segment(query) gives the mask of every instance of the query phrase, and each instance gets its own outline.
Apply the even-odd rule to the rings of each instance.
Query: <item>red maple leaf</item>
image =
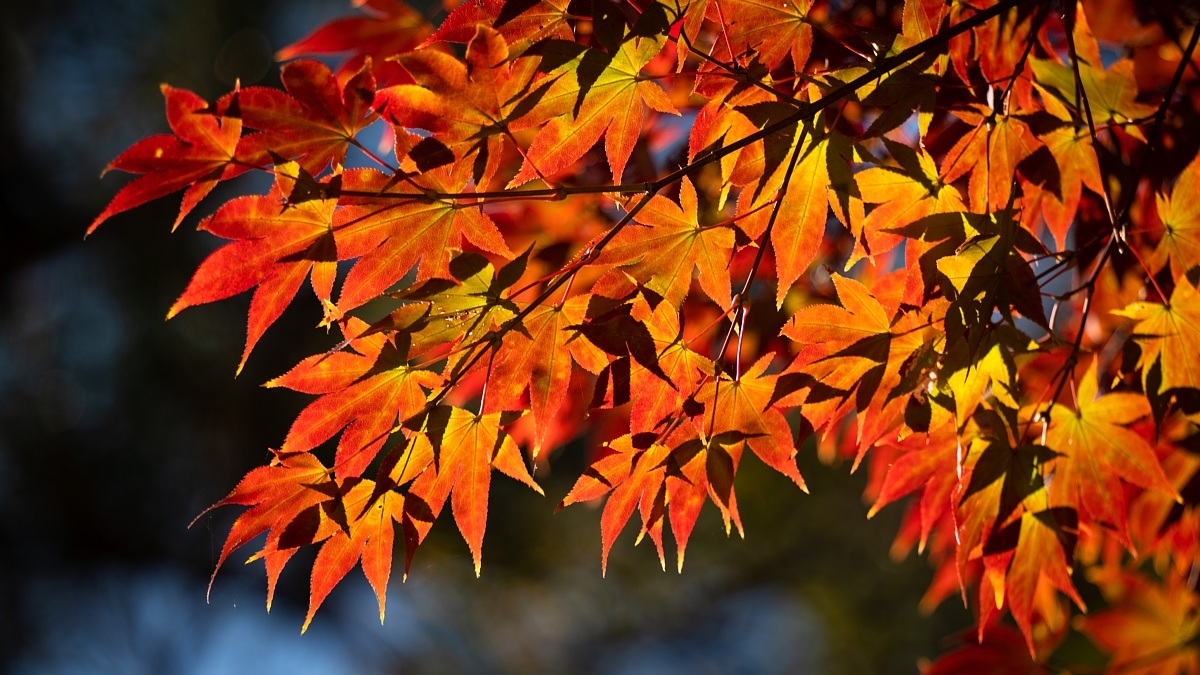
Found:
[[[201,222],[199,228],[232,241],[211,254],[199,267],[183,293],[168,312],[168,319],[188,307],[220,300],[257,286],[249,310],[247,340],[238,368],[239,372],[258,340],[289,304],[310,272],[315,293],[326,308],[332,308],[331,296],[339,257],[333,229],[333,218],[337,200],[324,195],[321,191],[331,187],[332,180],[315,181],[295,163],[276,166],[275,182],[267,195],[242,197],[232,200]],[[290,203],[294,195],[299,196],[302,192],[308,193],[302,201]]]
[[[167,119],[174,135],[156,135],[137,142],[109,164],[105,171],[114,169],[143,175],[124,186],[88,228],[89,234],[105,221],[113,216],[187,187],[174,227],[221,181],[243,173],[248,167],[234,161],[242,127],[240,120],[212,115],[207,102],[192,92],[163,85],[162,90],[166,103]]]
[[[302,60],[286,64],[281,69],[280,76],[286,91],[265,87],[250,87],[237,90],[218,101],[216,108],[219,114],[240,119],[243,126],[260,131],[243,137],[237,147],[240,160],[260,166],[276,163],[276,158],[295,159],[310,173],[316,175],[331,164],[337,168],[344,163],[347,148],[355,142],[356,135],[377,119],[372,107],[375,95],[375,81],[368,64],[342,84],[322,62]]]

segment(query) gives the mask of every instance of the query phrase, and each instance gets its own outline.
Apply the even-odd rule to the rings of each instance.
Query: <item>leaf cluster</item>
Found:
[[[1055,652],[1073,630],[1088,636],[1122,673],[1199,671],[1200,463],[1200,222],[1194,15],[1169,3],[904,0],[876,13],[875,3],[737,0],[468,0],[433,27],[398,0],[366,0],[357,16],[332,22],[283,51],[282,88],[240,88],[213,102],[164,85],[170,132],[137,142],[109,166],[139,176],[120,190],[89,231],[115,215],[182,189],[178,225],[218,183],[250,171],[274,176],[268,193],[233,198],[199,221],[199,228],[229,241],[203,262],[169,314],[253,290],[242,363],[308,281],[323,328],[338,330],[329,347],[266,384],[312,395],[267,465],[253,470],[218,504],[248,507],[233,525],[217,564],[262,534],[269,600],[279,574],[300,547],[317,546],[307,624],[333,587],[359,564],[384,605],[398,531],[407,568],[447,503],[480,572],[493,469],[540,492],[534,477],[567,441],[582,439],[593,448],[591,463],[559,506],[606,498],[600,519],[602,564],[635,513],[665,568],[669,528],[678,570],[700,511],[711,501],[728,532],[743,531],[734,484],[746,453],[806,489],[794,459],[801,449],[868,468],[870,515],[899,500],[908,506],[893,552],[920,550],[937,570],[925,609],[958,592],[977,611],[976,635],[926,672],[965,672],[1002,656],[1013,669],[1056,669]],[[1072,622],[1094,584],[1104,607]],[[368,149],[359,138],[367,128],[383,128],[387,146]],[[305,55],[339,55],[336,69]]]

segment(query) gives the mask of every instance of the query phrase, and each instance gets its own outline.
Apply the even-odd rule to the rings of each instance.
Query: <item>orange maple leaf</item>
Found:
[[[641,71],[662,49],[663,41],[643,38],[625,41],[612,57],[596,49],[587,49],[566,41],[550,40],[539,43],[537,53],[542,56],[542,66],[555,81],[529,114],[532,119],[548,120],[541,128],[527,151],[525,162],[508,186],[520,185],[539,176],[553,176],[572,166],[603,136],[609,165],[615,182],[620,182],[626,163],[641,132],[647,106],[657,112],[679,115],[678,111],[658,84],[642,76]]]
[[[1057,404],[1051,410],[1045,444],[1060,455],[1055,461],[1055,475],[1049,491],[1053,503],[1080,507],[1087,515],[1113,526],[1125,545],[1132,548],[1126,515],[1127,511],[1123,481],[1145,488],[1176,494],[1165,475],[1152,447],[1139,433],[1129,428],[1130,424],[1151,413],[1150,404],[1144,394],[1133,392],[1098,394],[1098,375],[1094,359],[1079,384],[1076,394],[1077,411]]]
[[[406,545],[406,577],[416,548],[424,539],[448,498],[452,498],[452,509],[455,522],[471,550],[476,576],[480,573],[482,543],[486,527],[488,500],[492,468],[496,469],[542,494],[542,490],[533,480],[523,462],[520,449],[501,427],[501,414],[476,415],[460,408],[437,407],[425,416],[416,432],[425,438],[433,450],[432,465],[417,477],[405,498],[403,522]]]

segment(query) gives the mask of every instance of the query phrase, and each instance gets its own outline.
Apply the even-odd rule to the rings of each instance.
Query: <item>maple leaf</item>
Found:
[[[702,378],[713,373],[712,362],[691,349],[685,339],[678,311],[668,303],[659,304],[645,320],[644,324],[657,350],[657,365],[665,378],[639,364],[630,371],[630,428],[633,433],[661,431],[662,425],[679,414],[686,402],[687,397],[700,386]]]
[[[698,198],[692,182],[685,177],[681,183],[679,205],[664,197],[655,194],[633,220],[646,228],[631,226],[621,231],[603,251],[594,264],[601,265],[621,265],[620,270],[659,294],[672,306],[679,307],[689,292],[694,269],[698,271],[699,284],[704,293],[722,308],[728,308],[731,302],[728,263],[736,237],[729,227],[700,225],[698,214]]]
[[[488,183],[501,163],[505,140],[530,125],[525,116],[550,83],[531,88],[537,71],[538,59],[528,58],[509,63],[510,50],[502,34],[482,24],[467,46],[465,64],[449,54],[429,48],[406,54],[399,60],[413,76],[417,83],[393,86],[378,92],[374,104],[389,121],[400,126],[426,129],[436,134],[436,141],[449,149],[460,162],[474,161],[472,178],[480,185]]]
[[[834,282],[841,305],[825,304],[811,305],[795,313],[782,330],[782,335],[789,337],[800,346],[796,357],[780,377],[781,388],[776,388],[773,399],[781,399],[784,406],[803,405],[800,410],[815,430],[821,430],[852,407],[851,394],[862,386],[865,399],[874,394],[890,349],[890,322],[882,306],[861,283],[835,275]],[[801,389],[806,390],[803,395],[793,394]]]
[[[466,44],[475,37],[479,26],[490,26],[503,37],[516,54],[523,53],[532,45],[549,38],[573,41],[574,35],[568,23],[569,14],[568,10],[569,0],[470,0],[459,5],[448,15],[432,36],[431,40],[446,41]]]
[[[966,448],[963,476],[953,493],[958,544],[956,558],[961,580],[968,559],[982,557],[993,597],[981,597],[981,604],[999,608],[1006,603],[1025,636],[1031,655],[1036,653],[1032,635],[1031,617],[1034,598],[1040,584],[1046,584],[1070,596],[1080,608],[1084,606],[1070,579],[1077,522],[1075,510],[1063,507],[1047,508],[1044,482],[1041,476],[1042,467],[1054,457],[1053,452],[1043,446],[1025,445],[1013,447],[996,415],[988,415],[991,421]]]
[[[540,455],[546,434],[565,399],[571,377],[573,360],[592,372],[598,372],[608,365],[608,360],[599,349],[574,335],[568,327],[583,321],[587,298],[581,296],[562,306],[541,306],[530,311],[519,327],[505,334],[495,354],[493,374],[489,384],[488,411],[521,408],[514,402],[527,389],[535,425],[533,454],[536,459]]]
[[[450,261],[448,278],[435,277],[412,285],[389,295],[402,303],[401,307],[374,324],[359,336],[383,334],[405,342],[410,359],[448,348],[473,335],[480,335],[510,319],[518,309],[517,304],[501,296],[520,277],[529,251],[505,265],[498,273],[486,259],[475,253],[460,253]]]
[[[1104,651],[1113,655],[1108,667],[1123,673],[1177,675],[1200,671],[1200,598],[1176,577],[1169,578],[1165,588],[1133,572],[1111,569],[1100,569],[1093,579],[1101,588],[1111,608],[1080,619],[1081,630]]]
[[[771,400],[780,400],[783,405],[801,405],[801,412],[816,431],[830,428],[834,422],[855,409],[859,410],[860,448],[855,461],[856,468],[869,445],[882,435],[881,430],[866,438],[861,437],[862,430],[872,418],[882,416],[885,404],[904,404],[899,396],[922,386],[916,377],[907,392],[901,391],[901,372],[905,365],[930,339],[928,318],[917,312],[904,314],[894,325],[886,310],[864,284],[836,274],[832,279],[841,305],[815,304],[797,311],[780,332],[802,346],[782,375]]]
[[[377,117],[371,108],[375,95],[375,82],[368,64],[342,84],[324,64],[309,59],[286,64],[281,68],[280,76],[286,91],[265,87],[250,87],[236,90],[220,100],[214,107],[219,115],[240,119],[245,127],[261,131],[243,137],[237,147],[239,159],[260,166],[275,163],[274,158],[296,159],[309,173],[316,175],[331,164],[336,167],[344,163],[347,149],[360,131],[370,125]]]
[[[1058,250],[1066,250],[1068,232],[1075,220],[1082,198],[1082,188],[1085,184],[1094,193],[1103,194],[1104,188],[1101,178],[1099,163],[1089,130],[1073,124],[1068,113],[1056,99],[1044,99],[1051,117],[1030,118],[1029,125],[1053,161],[1052,165],[1035,149],[1022,165],[1020,176],[1026,204],[1040,204],[1041,209],[1027,208],[1026,218],[1040,211],[1054,237]]]
[[[1200,352],[1200,295],[1187,277],[1180,277],[1168,304],[1139,301],[1113,313],[1135,320],[1133,338],[1141,348],[1137,366],[1142,372],[1143,386],[1147,392],[1151,391],[1149,380],[1153,366],[1157,366],[1161,373],[1161,381],[1155,393],[1162,394],[1172,389],[1181,388],[1200,389],[1200,365],[1194,356]]]
[[[476,415],[460,408],[437,407],[422,418],[418,433],[425,438],[433,450],[432,465],[417,477],[405,498],[403,525],[406,547],[406,577],[416,548],[423,540],[448,498],[452,498],[452,509],[455,521],[472,553],[476,576],[480,574],[482,541],[485,533],[491,472],[494,468],[543,494],[523,463],[520,450],[506,432],[500,428],[501,414]]]
[[[1181,449],[1194,441],[1194,430],[1183,415],[1169,415],[1161,424],[1158,434],[1156,452],[1162,459],[1163,472],[1176,491],[1172,493],[1146,490],[1129,499],[1130,536],[1140,552],[1153,554],[1159,562],[1171,558],[1173,574],[1189,575],[1192,562],[1200,553],[1200,509],[1196,508],[1200,501],[1200,458]]]
[[[902,35],[913,42],[917,42],[933,37],[938,31],[944,17],[946,8],[944,4],[933,0],[905,0],[902,16]]]
[[[334,468],[339,477],[359,476],[373,460],[397,425],[425,409],[426,400],[425,391],[443,382],[441,376],[431,371],[410,367],[405,354],[398,351],[395,341],[379,335],[350,340],[348,345],[358,353],[338,352],[310,357],[284,375],[266,383],[267,387],[281,386],[320,396],[303,409],[291,426],[282,446],[284,452],[306,451],[316,447],[345,429],[338,445]],[[351,323],[349,329],[364,332],[361,323]]]
[[[1038,511],[1026,510],[1018,519],[991,533],[983,549],[984,567],[994,594],[996,609],[1005,604],[1025,636],[1030,655],[1036,658],[1037,648],[1033,634],[1033,615],[1038,594],[1045,589],[1055,589],[1064,593],[1082,610],[1086,609],[1070,578],[1077,528],[1077,514],[1072,508],[1055,507]],[[980,603],[994,599],[988,597],[984,586]]]
[[[728,537],[734,525],[741,537],[745,536],[738,509],[734,487],[734,478],[741,460],[746,435],[738,432],[727,432],[704,439],[698,436],[698,430],[689,425],[681,425],[679,433],[673,435],[672,462],[678,471],[669,471],[666,479],[667,501],[673,535],[677,544],[677,571],[682,572],[688,540],[705,500],[706,493],[719,510]]]
[[[1076,74],[1072,66],[1053,59],[1030,59],[1034,84],[1047,95],[1056,97],[1061,104],[1073,111],[1077,120],[1086,120],[1089,116],[1096,125],[1117,124],[1148,117],[1155,112],[1155,107],[1137,102],[1138,89],[1134,76],[1134,63],[1128,59],[1121,59],[1105,70],[1102,64],[1100,51],[1088,25],[1084,12],[1076,12],[1074,39],[1076,45],[1078,77],[1082,84],[1082,91],[1076,90]],[[1081,109],[1081,100],[1086,100],[1089,112]],[[1132,133],[1137,134],[1136,127],[1127,127]]]
[[[607,159],[615,182],[620,182],[626,164],[642,128],[646,107],[662,113],[678,115],[678,111],[657,83],[642,76],[641,71],[662,49],[663,41],[643,38],[624,42],[613,56],[560,40],[548,40],[539,44],[537,52],[543,59],[539,67],[556,80],[541,98],[530,118],[550,120],[541,127],[525,154],[525,161],[509,187],[520,185],[539,176],[555,175],[572,166],[604,135]]]
[[[231,553],[262,533],[269,530],[267,549],[277,543],[284,530],[304,511],[330,499],[336,492],[336,486],[331,479],[329,470],[312,454],[275,452],[270,465],[256,468],[249,472],[227,496],[201,513],[191,524],[213,509],[225,505],[251,506],[233,524],[217,560],[209,586],[209,593],[221,566]],[[285,558],[273,571],[268,560],[268,578],[267,609],[270,610],[275,583]]]
[[[1174,494],[1174,490],[1168,481],[1150,444],[1138,433],[1128,428],[1131,423],[1150,414],[1150,404],[1143,394],[1131,392],[1109,393],[1098,396],[1098,375],[1094,359],[1077,388],[1078,409],[1074,411],[1057,404],[1050,410],[1050,422],[1045,443],[1060,455],[1055,461],[1055,475],[1049,491],[1052,501],[1079,507],[1090,516],[1113,526],[1125,545],[1132,549],[1126,517],[1127,509],[1121,481]]]
[[[1163,235],[1154,251],[1151,261],[1152,268],[1157,271],[1169,263],[1173,278],[1179,279],[1200,263],[1200,210],[1193,197],[1200,188],[1200,158],[1191,161],[1180,175],[1169,195],[1161,194],[1157,197],[1157,210],[1164,229]]]
[[[977,103],[963,109],[956,109],[953,113],[971,127],[947,154],[941,169],[941,180],[950,183],[969,173],[968,194],[972,212],[983,213],[1001,210],[1010,204],[1012,185],[1020,163],[1035,152],[1041,144],[1022,120],[1015,115],[999,115],[986,106]]]
[[[976,673],[980,675],[1040,675],[1050,672],[1030,656],[1023,646],[1023,638],[1019,633],[1003,625],[988,626],[982,641],[972,632],[963,633],[956,642],[961,642],[961,646],[938,658],[933,664],[921,671],[922,675],[958,675],[962,673]]]
[[[507,258],[513,256],[493,221],[478,208],[465,207],[453,199],[429,198],[425,191],[447,194],[458,193],[467,184],[469,167],[460,165],[439,168],[412,178],[411,182],[394,183],[386,174],[371,170],[348,172],[343,179],[343,189],[357,193],[376,193],[392,202],[386,206],[372,206],[349,200],[344,208],[339,209],[338,243],[346,258],[360,258],[347,274],[338,299],[338,309],[346,312],[381,294],[404,277],[413,266],[418,266],[417,279],[449,278],[451,261],[461,249],[464,238],[484,250]]]
[[[695,398],[705,409],[695,422],[710,436],[731,432],[744,435],[748,446],[764,463],[790,479],[803,490],[808,490],[795,464],[796,451],[791,430],[781,410],[774,404],[773,397],[778,376],[765,374],[773,355],[767,354],[734,379],[725,374],[704,386]]]
[[[601,520],[602,556],[602,574],[606,574],[608,556],[613,544],[635,510],[642,504],[643,523],[652,518],[651,514],[657,506],[661,519],[661,509],[665,507],[664,483],[666,475],[665,461],[670,451],[664,444],[652,443],[647,447],[638,447],[643,438],[626,435],[604,444],[604,452],[583,474],[569,493],[559,504],[559,509],[574,503],[598,498],[612,491],[605,505]]]
[[[946,69],[948,57],[935,51],[925,53],[862,87],[856,93],[856,98],[865,104],[881,110],[865,131],[864,137],[881,137],[910,120],[915,112],[919,137],[923,138],[927,135],[934,116],[942,77]],[[925,9],[917,7],[920,3],[905,2],[905,33],[890,40],[881,36],[871,36],[871,48],[881,57],[895,56],[928,38],[918,38],[912,34],[931,29],[925,22],[928,18]],[[852,65],[830,72],[817,82],[830,88],[853,80],[869,72],[865,66]],[[941,8],[929,8],[936,12]]]
[[[364,12],[365,16],[345,17],[331,21],[298,41],[283,48],[276,53],[277,60],[287,60],[303,55],[341,54],[348,52],[352,54],[339,68],[339,75],[357,72],[369,62],[379,80],[386,84],[397,84],[404,79],[403,69],[387,59],[392,56],[411,51],[430,35],[433,29],[421,14],[399,0],[354,0],[353,4]]]
[[[627,435],[605,444],[601,454],[584,473],[558,507],[599,498],[611,491],[601,521],[602,549],[602,570],[606,573],[607,559],[612,545],[636,509],[640,511],[642,524],[636,544],[648,534],[655,544],[662,567],[666,566],[662,540],[663,525],[668,513],[677,547],[677,571],[682,572],[687,544],[707,495],[720,510],[727,536],[733,523],[744,538],[733,484],[746,436],[738,432],[724,433],[703,440],[694,426],[684,423],[672,430],[662,444],[654,441],[654,434],[644,433]]]
[[[789,173],[787,165],[781,165],[753,191],[744,190],[739,198],[738,209],[745,216],[738,219],[739,226],[752,238],[760,236],[767,226],[771,210],[763,207],[773,201],[782,190],[782,198],[770,237],[777,271],[776,304],[780,307],[789,290],[807,270],[816,256],[824,236],[829,212],[829,195],[833,176],[850,173],[845,159],[850,153],[848,139],[840,134],[823,132],[824,118],[819,116],[815,123],[798,129],[791,148],[794,152],[796,144],[803,143],[789,181],[784,185],[784,178]]]
[[[336,186],[337,176],[317,183],[293,161],[276,167],[274,184],[267,195],[235,198],[200,223],[199,229],[233,241],[214,252],[200,265],[183,293],[168,312],[167,319],[171,318],[187,307],[217,301],[257,287],[250,305],[246,343],[238,369],[239,373],[256,343],[290,303],[310,271],[314,291],[324,306],[330,307],[338,254],[333,228],[333,217],[337,199],[323,196],[322,191]],[[302,190],[309,192],[312,197],[291,204],[291,198]]]
[[[1019,407],[1016,396],[1019,392],[1015,357],[1028,350],[1029,340],[1018,331],[1005,325],[985,332],[973,351],[966,342],[958,342],[943,355],[942,363],[940,389],[953,397],[955,418],[962,424],[986,401],[991,407],[999,405],[1014,409]]]
[[[723,206],[733,186],[747,184],[762,178],[768,168],[766,147],[777,149],[776,142],[792,144],[796,136],[796,127],[781,131],[769,138],[752,143],[748,147],[732,150],[724,149],[752,136],[768,124],[795,110],[794,106],[777,103],[766,91],[743,84],[739,90],[737,81],[721,78],[717,82],[718,90],[711,92],[712,98],[696,114],[689,136],[688,158],[694,160],[704,152],[720,152],[720,159],[716,164],[722,179],[718,206]],[[786,156],[788,147],[781,144],[782,155]],[[774,161],[781,152],[771,152],[771,157]],[[759,82],[766,85],[770,79],[764,74],[765,81]],[[701,87],[702,80],[696,84]]]
[[[174,136],[165,134],[152,136],[136,143],[111,162],[105,171],[114,169],[143,175],[124,186],[88,228],[88,235],[111,217],[187,187],[174,227],[221,181],[245,172],[246,167],[234,162],[242,127],[239,119],[220,117],[208,113],[208,103],[192,92],[163,85],[162,90],[165,99],[167,118]]]
[[[885,506],[907,495],[919,491],[920,549],[924,550],[928,537],[934,526],[951,507],[951,495],[958,483],[957,466],[960,441],[957,426],[951,423],[941,425],[927,434],[913,434],[901,441],[890,445],[901,452],[888,466],[885,478],[874,503],[868,513],[869,519]]]
[[[980,230],[959,247],[953,256],[946,256],[937,260],[937,268],[950,284],[947,293],[953,302],[947,311],[946,326],[949,349],[953,349],[958,340],[965,340],[973,357],[980,341],[991,326],[993,312],[999,311],[1011,325],[1013,309],[1042,327],[1048,327],[1040,293],[1040,287],[1029,263],[1021,253],[1043,251],[1039,244],[1012,220],[1011,212],[1006,210],[988,218],[974,220]]]
[[[865,203],[877,205],[861,220],[850,224],[856,235],[856,248],[849,265],[866,255],[876,256],[892,249],[903,240],[895,231],[933,214],[966,211],[958,190],[940,178],[933,159],[924,149],[913,150],[887,141],[890,153],[898,162],[898,167],[880,166],[869,168],[853,175],[858,199]]]
[[[584,323],[568,327],[580,334],[596,347],[614,358],[599,374],[593,406],[603,399],[603,393],[611,385],[613,389],[612,399],[608,402],[615,407],[629,401],[629,381],[632,361],[667,383],[671,381],[658,361],[658,348],[645,323],[651,312],[649,303],[640,290],[627,302],[615,300],[594,293],[589,299]]]
[[[1175,34],[1190,21],[1163,2],[1139,38],[1118,34],[1134,12],[1104,0],[1059,8],[1014,0],[908,0],[884,14],[854,3],[699,0],[683,4],[548,0],[452,0],[437,32],[400,0],[354,0],[364,15],[332,22],[280,53],[344,54],[339,68],[304,59],[281,67],[283,88],[240,87],[210,105],[190,92],[164,88],[172,132],[137,143],[109,166],[138,175],[91,224],[182,189],[181,220],[218,182],[250,170],[274,176],[269,192],[224,203],[199,226],[229,241],[203,262],[170,313],[253,289],[243,360],[308,279],[323,309],[322,328],[337,325],[344,340],[266,384],[311,395],[268,465],[251,471],[221,503],[243,505],[216,566],[251,538],[262,536],[269,608],[280,573],[302,547],[316,548],[305,626],[354,566],[361,565],[384,611],[397,522],[406,543],[405,571],[448,500],[479,574],[493,469],[537,489],[517,439],[539,459],[570,438],[610,438],[560,505],[607,496],[600,519],[602,568],[635,510],[665,569],[664,534],[669,521],[679,569],[705,501],[715,503],[727,533],[743,530],[733,483],[746,448],[802,487],[795,438],[821,432],[820,459],[871,457],[870,514],[913,495],[891,552],[897,556],[918,545],[937,570],[923,609],[959,589],[978,598],[978,645],[948,655],[930,673],[988,667],[1035,670],[1071,630],[1072,566],[1087,568],[1112,608],[1078,625],[1125,670],[1196,669],[1195,595],[1183,582],[1196,549],[1194,427],[1200,405],[1197,215],[1187,201],[1200,172],[1187,124],[1186,72],[1200,38]],[[1157,199],[1120,181],[1142,175],[1149,150],[1164,168],[1188,166]],[[1128,564],[1117,542],[1153,555],[1163,583],[1116,572]],[[357,136],[382,118],[392,162],[360,146]],[[1091,22],[1131,56],[1106,69]],[[351,144],[375,160],[379,169],[341,169]],[[1078,385],[1071,369],[1092,350],[1097,357]],[[1027,643],[997,623],[1006,607]],[[1112,360],[1127,336],[1137,345],[1120,364]],[[1046,298],[1076,323],[1056,323]],[[1073,288],[1062,285],[1076,265],[1084,270]],[[1099,376],[1120,371],[1104,396]],[[775,308],[748,311],[773,292]],[[1043,247],[1043,218],[1058,250]],[[1153,272],[1157,297],[1141,288]]]
[[[989,427],[974,431],[968,445],[961,450],[958,462],[962,475],[953,496],[956,507],[960,515],[956,525],[959,535],[957,558],[960,569],[964,568],[968,559],[980,555],[982,545],[990,534],[1012,519],[1028,496],[1043,492],[1040,468],[1053,458],[1053,452],[1043,446],[1024,445],[1014,448],[1003,430]],[[997,425],[995,413],[984,418],[993,425]]]
[[[360,560],[365,575],[377,595],[381,624],[384,620],[386,604],[386,589],[391,570],[394,541],[394,523],[401,521],[404,497],[391,490],[378,494],[373,480],[359,480],[342,497],[348,529],[338,529],[322,543],[313,564],[310,586],[310,603],[301,632],[307,630],[317,610],[331,591]]]
[[[764,0],[710,0],[707,11],[710,18],[725,23],[725,34],[733,51],[733,56],[740,56],[752,49],[756,51],[767,69],[773,69],[781,63],[785,57],[791,55],[792,67],[798,72],[803,70],[809,59],[813,43],[812,23],[808,16],[812,3],[807,0],[789,0],[782,2],[768,2]]]
[[[723,174],[727,174],[725,190],[735,186],[755,186],[748,192],[757,200],[768,199],[770,194],[780,189],[791,157],[796,156],[796,147],[824,126],[823,120],[815,120],[810,124],[792,123],[736,152],[730,152],[721,159]],[[784,124],[797,113],[797,105],[774,100],[759,88],[736,94],[731,92],[720,106],[733,112],[720,111],[705,135],[693,139],[693,145],[703,150],[697,142],[700,137],[710,141],[708,151],[715,151],[736,142],[745,143],[748,138],[760,137],[763,129]],[[753,239],[762,232],[769,216],[755,218],[744,208],[738,223]],[[772,191],[765,193],[764,179],[769,179]],[[747,189],[738,196],[743,203],[747,201]],[[708,138],[719,133],[725,135],[712,138]]]
[[[987,22],[952,38],[950,44],[951,61],[963,83],[971,81],[971,67],[977,67],[986,82],[998,82],[1017,74],[1017,65],[1022,60],[1023,48],[1030,40],[1029,32],[1035,16],[1029,5],[1009,5],[999,21]],[[959,24],[986,8],[993,8],[1002,4],[992,0],[966,0],[949,6],[948,11],[951,26]]]

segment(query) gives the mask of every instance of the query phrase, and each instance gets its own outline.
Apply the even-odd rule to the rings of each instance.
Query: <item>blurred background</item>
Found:
[[[616,544],[606,580],[600,577],[598,510],[584,506],[551,513],[587,462],[582,448],[567,449],[543,483],[546,499],[503,479],[494,483],[482,578],[474,580],[468,550],[446,516],[418,555],[407,584],[393,576],[386,624],[380,627],[371,590],[357,569],[333,592],[306,635],[300,636],[311,556],[298,556],[284,573],[271,614],[264,609],[265,582],[261,564],[225,566],[206,605],[205,590],[217,553],[237,510],[227,509],[187,524],[278,445],[306,397],[258,385],[327,345],[311,327],[320,319],[316,303],[297,303],[263,340],[241,376],[234,379],[249,296],[185,312],[168,323],[162,317],[216,240],[187,231],[246,181],[214,194],[172,235],[177,195],[113,219],[85,242],[82,232],[127,178],[98,176],[106,163],[133,141],[166,130],[158,84],[167,82],[213,100],[235,83],[277,85],[274,51],[351,8],[340,0],[243,1],[237,0],[47,0],[5,4],[1,32],[0,217],[0,616],[0,671],[23,673],[595,672],[600,673],[906,673],[941,651],[947,637],[971,625],[966,611],[952,601],[925,618],[916,608],[932,574],[921,559],[892,562],[887,552],[903,507],[896,505],[869,522],[861,498],[866,472],[851,477],[848,466],[822,466],[806,448],[800,460],[812,497],[750,460],[739,473],[739,502],[748,537],[728,539],[711,504],[700,518],[683,575],[661,572],[650,544],[633,548],[633,525]]]

